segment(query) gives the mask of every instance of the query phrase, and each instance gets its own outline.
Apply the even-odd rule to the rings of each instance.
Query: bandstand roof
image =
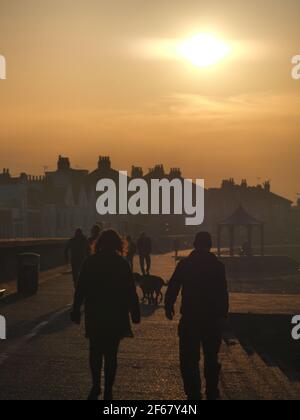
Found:
[[[230,217],[223,221],[218,223],[218,225],[222,226],[261,226],[265,224],[261,221],[260,221],[252,216],[241,206],[238,207],[238,208]]]

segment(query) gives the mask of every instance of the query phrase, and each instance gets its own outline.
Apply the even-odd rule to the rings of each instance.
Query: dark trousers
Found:
[[[76,290],[82,266],[82,263],[80,262],[72,262],[71,264],[74,287]]]
[[[219,398],[219,391],[218,389],[221,366],[219,363],[218,356],[221,346],[222,340],[222,332],[218,329],[204,329],[200,332],[190,331],[186,328],[180,326],[179,330],[180,344],[180,363],[185,392],[188,399],[193,400],[197,400],[201,399],[201,384],[200,367],[201,347],[202,345],[204,356],[204,373],[206,381],[206,394],[208,399],[214,400]]]
[[[148,274],[150,273],[151,265],[151,255],[149,254],[145,255],[140,255],[140,263],[141,271],[143,275]],[[145,263],[146,265],[146,270],[145,267]]]
[[[109,400],[113,400],[113,388],[115,381],[117,370],[117,358],[120,341],[120,338],[104,338],[101,341],[99,338],[93,339],[93,337],[90,341],[90,365],[92,377],[93,384],[93,388],[100,393],[101,387],[101,374],[104,361],[105,385],[104,399]]]

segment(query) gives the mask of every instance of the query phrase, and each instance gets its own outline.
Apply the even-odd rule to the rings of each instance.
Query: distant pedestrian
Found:
[[[96,253],[88,257],[82,269],[74,300],[73,310],[71,316],[73,322],[80,324],[81,316],[81,306],[85,304],[86,334],[90,341],[90,366],[92,375],[93,385],[88,398],[90,400],[97,400],[101,393],[101,372],[104,359],[105,381],[104,400],[113,400],[113,390],[117,369],[117,356],[120,342],[122,338],[133,336],[130,321],[130,314],[133,323],[140,323],[140,311],[138,298],[135,285],[130,267],[123,257],[123,242],[118,233],[112,230],[102,232],[96,244]]]
[[[98,224],[96,224],[92,227],[91,231],[91,235],[88,239],[90,250],[91,255],[94,251],[94,248],[97,241],[103,229],[101,228],[103,227]]]
[[[126,257],[132,272],[133,272],[134,268],[134,257],[136,253],[137,249],[136,243],[134,241],[131,236],[127,236],[126,241],[127,239],[127,244],[128,248],[127,253],[127,257]]]
[[[139,238],[137,243],[137,247],[140,261],[140,265],[141,271],[144,276],[150,274],[151,266],[152,241],[151,240],[146,234],[147,233],[142,233]]]
[[[176,262],[177,260],[180,247],[180,240],[179,238],[175,238],[174,241],[174,245],[175,257]]]
[[[89,245],[87,239],[79,227],[75,232],[75,234],[73,238],[69,240],[65,250],[65,256],[67,263],[71,263],[72,271],[74,285],[75,289],[79,278],[80,271],[85,260],[89,254]]]
[[[200,347],[202,343],[204,355],[207,400],[216,400],[220,398],[218,385],[221,367],[218,358],[222,340],[223,328],[228,315],[229,303],[226,278],[224,265],[210,251],[212,247],[212,240],[210,234],[206,232],[202,232],[197,235],[194,243],[195,249],[188,258],[179,263],[170,281],[166,295],[165,302],[166,317],[172,321],[175,313],[174,306],[180,291],[182,290],[181,321],[179,326],[180,348],[180,359],[181,371],[186,395],[189,400],[201,400],[201,384],[199,363],[200,359]]]

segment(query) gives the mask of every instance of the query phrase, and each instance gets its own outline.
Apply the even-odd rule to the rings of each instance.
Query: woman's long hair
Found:
[[[118,232],[112,229],[107,229],[109,230],[104,230],[100,235],[98,239],[95,244],[95,251],[96,253],[101,252],[116,253],[120,255],[121,256],[125,256],[127,253],[127,242],[122,239]]]

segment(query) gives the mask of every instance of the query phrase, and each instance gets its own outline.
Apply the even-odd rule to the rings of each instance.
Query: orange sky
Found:
[[[153,0],[149,1],[131,0],[0,0],[0,54],[6,55],[8,80],[0,82],[0,116],[1,140],[0,167],[10,167],[13,174],[22,171],[41,175],[44,166],[53,167],[59,154],[70,156],[74,165],[90,169],[95,167],[98,155],[111,155],[115,167],[124,170],[136,163],[147,168],[157,163],[164,163],[166,167],[180,166],[187,177],[206,178],[207,185],[218,185],[223,177],[247,178],[253,184],[260,178],[272,180],[274,190],[293,199],[300,190],[300,145],[300,82],[291,79],[291,57],[300,53],[300,0],[229,0],[225,1],[207,0]],[[207,69],[199,69],[185,62],[139,53],[142,45],[174,39],[183,39],[201,32],[213,33],[237,47],[229,59]]]

